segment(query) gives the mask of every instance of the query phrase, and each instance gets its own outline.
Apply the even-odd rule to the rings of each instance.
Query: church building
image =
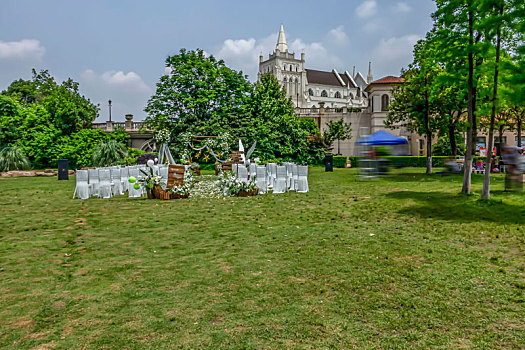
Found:
[[[330,71],[322,71],[305,68],[305,52],[301,53],[300,58],[296,58],[294,52],[289,52],[282,23],[280,29],[276,48],[266,61],[261,53],[259,60],[259,66],[258,79],[262,74],[270,73],[274,75],[287,92],[287,96],[291,97],[296,108],[317,108],[323,105],[327,108],[368,108],[368,97],[365,89],[373,80],[370,62],[369,71],[366,80],[360,72],[355,73],[355,65],[351,75],[347,70],[339,73],[335,68]]]

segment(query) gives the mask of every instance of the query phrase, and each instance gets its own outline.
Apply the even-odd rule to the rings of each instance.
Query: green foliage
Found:
[[[264,159],[280,158],[285,161],[292,160],[306,164],[318,163],[323,160],[324,149],[316,144],[309,141],[308,137],[318,133],[318,129],[314,121],[303,118],[299,118],[293,114],[293,104],[290,98],[287,98],[284,90],[272,74],[264,74],[256,84],[250,99],[248,108],[253,124],[251,135],[252,140],[257,140],[257,146],[254,156]]]
[[[90,127],[91,123],[98,115],[98,107],[79,93],[79,84],[69,79],[58,85],[46,69],[38,74],[34,69],[32,81],[16,80],[0,96],[0,146],[17,145],[26,153],[34,168],[42,168],[56,165],[57,158],[68,158],[72,167],[91,166],[92,148],[96,142],[107,137],[104,132],[85,129]],[[118,136],[118,131],[114,136],[121,141],[122,135]]]
[[[433,148],[433,154],[436,156],[453,156],[453,151],[451,147],[451,143],[448,135],[444,135],[446,136],[439,137],[436,143]],[[465,155],[465,147],[464,138],[459,134],[455,134],[457,149],[456,147],[457,155]]]
[[[30,163],[26,155],[20,147],[14,146],[9,146],[1,149],[0,152],[0,172],[3,172],[13,170],[24,170],[29,169]]]
[[[128,155],[120,161],[119,160],[118,165],[125,165],[129,166],[132,165],[136,165],[138,162],[138,157],[141,155],[147,153],[144,151],[139,149],[133,148],[127,148]]]
[[[74,169],[77,168],[93,166],[93,159],[95,147],[102,142],[107,142],[109,139],[108,135],[102,130],[98,129],[83,129],[77,133],[59,138],[57,146],[59,152],[56,158],[63,159],[69,159],[70,167]]]
[[[126,145],[128,145],[130,140],[130,134],[126,132],[124,127],[120,126],[117,126],[113,131],[109,133],[109,138],[114,140],[121,144]]]
[[[351,123],[345,123],[342,118],[337,121],[330,120],[327,124],[327,129],[323,133],[323,137],[326,150],[331,149],[334,141],[339,140],[343,141],[351,138],[352,134]]]
[[[145,110],[148,114],[146,121],[151,129],[158,130],[168,129],[174,136],[188,131],[198,135],[216,135],[222,131],[226,131],[232,128],[238,129],[250,124],[244,111],[245,101],[251,89],[250,84],[243,74],[226,67],[222,60],[217,60],[212,56],[206,56],[204,52],[199,49],[192,51],[181,49],[179,54],[171,56],[166,59],[166,68],[170,69],[170,74],[163,75],[160,79],[155,94],[150,99]]]
[[[93,154],[93,165],[101,167],[115,165],[122,161],[128,154],[126,148],[121,144],[114,140],[110,140],[102,141],[97,144],[94,149]]]
[[[333,156],[333,167],[338,168],[345,168],[347,160],[347,157],[341,156]]]
[[[378,157],[386,157],[391,155],[392,154],[391,149],[387,146],[376,146],[374,147],[375,151],[375,155]]]

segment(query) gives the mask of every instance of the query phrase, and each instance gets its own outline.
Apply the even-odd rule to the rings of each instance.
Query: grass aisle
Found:
[[[461,177],[424,176],[423,169],[407,169],[374,182],[356,182],[354,170],[337,169],[332,174],[315,167],[309,175],[310,194],[261,195],[251,198],[202,199],[163,201],[119,197],[109,200],[71,200],[75,180],[58,182],[53,178],[0,178],[0,349],[57,349],[266,348],[270,349],[377,348],[525,348],[525,193],[503,193],[502,175],[493,176],[493,201],[479,202],[479,193],[469,197],[460,195]],[[474,191],[481,191],[482,176],[474,175]]]

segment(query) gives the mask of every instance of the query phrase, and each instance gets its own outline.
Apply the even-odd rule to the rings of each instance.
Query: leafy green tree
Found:
[[[332,121],[332,120],[327,123],[327,127],[323,133],[323,138],[325,145],[326,150],[329,150],[333,148],[332,146],[335,141],[338,140],[344,141],[350,139],[352,135],[351,123],[346,123],[342,118],[337,121]]]
[[[273,159],[294,160],[304,163],[316,163],[321,161],[324,152],[323,148],[308,140],[309,136],[319,134],[319,130],[312,119],[299,118],[293,114],[294,110],[292,100],[286,97],[285,91],[272,74],[264,74],[256,84],[248,102],[249,115],[252,122],[251,131],[252,140],[257,142],[255,155],[264,159]]]
[[[241,129],[250,124],[244,110],[251,88],[250,84],[243,74],[226,67],[222,60],[217,60],[212,56],[206,56],[202,50],[188,51],[182,48],[179,54],[171,56],[166,59],[166,66],[171,72],[162,76],[157,86],[156,92],[150,99],[145,110],[149,114],[145,121],[149,127],[155,130],[168,129],[174,137],[186,132],[198,135],[217,135],[222,132],[231,129]]]
[[[21,79],[13,82],[3,94],[12,96],[24,102],[31,103],[35,103],[43,105],[49,113],[55,126],[65,135],[69,135],[83,128],[89,128],[91,124],[98,116],[98,106],[94,105],[89,99],[79,93],[79,84],[70,78],[60,84],[56,83],[55,79],[51,76],[47,70],[43,70],[38,73],[33,69],[33,77],[31,81],[25,81]]]

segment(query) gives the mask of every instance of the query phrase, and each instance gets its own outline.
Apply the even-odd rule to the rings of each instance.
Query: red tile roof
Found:
[[[404,78],[400,77],[391,76],[387,76],[380,79],[374,81],[369,84],[387,84],[402,83],[404,80]]]
[[[386,84],[384,85],[393,84],[398,84],[403,82],[405,78],[392,76],[387,76],[380,79],[374,81],[369,84],[365,89],[366,92],[370,92],[370,88],[374,85],[379,85]]]

